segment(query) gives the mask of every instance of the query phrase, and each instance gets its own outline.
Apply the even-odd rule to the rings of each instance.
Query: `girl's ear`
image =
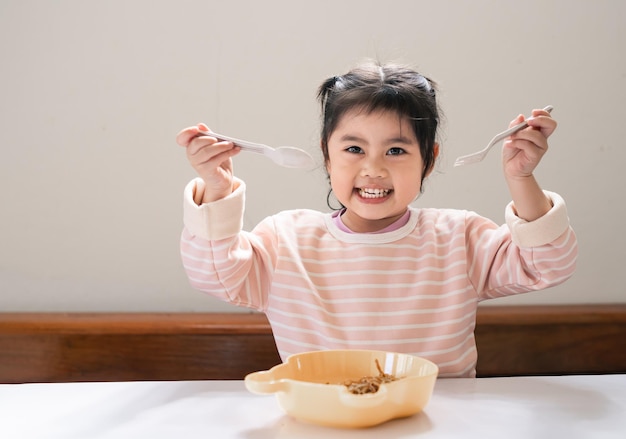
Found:
[[[430,174],[433,170],[435,167],[435,163],[439,155],[439,149],[440,151],[439,145],[438,143],[434,143],[433,150],[434,153],[433,162],[432,166],[426,171],[426,175],[424,175],[424,178],[430,175]]]
[[[328,159],[324,159],[324,166],[327,174],[330,175],[331,166],[330,165],[330,160]],[[323,151],[322,141],[321,143],[320,141],[320,149]]]

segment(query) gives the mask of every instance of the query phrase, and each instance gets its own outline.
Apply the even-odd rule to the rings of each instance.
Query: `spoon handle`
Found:
[[[258,154],[264,155],[279,165],[290,168],[313,168],[315,163],[312,157],[305,151],[295,147],[283,146],[275,149],[267,145],[243,140],[212,132],[201,132],[198,134],[215,138],[219,140],[231,142],[243,150]]]
[[[198,134],[213,137],[219,140],[231,142],[237,146],[250,151],[254,152],[263,153],[263,150],[273,150],[273,148],[263,144],[248,141],[239,139],[224,135],[213,132],[201,132]]]

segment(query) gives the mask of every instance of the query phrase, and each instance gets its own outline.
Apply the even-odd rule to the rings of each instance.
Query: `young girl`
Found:
[[[192,286],[228,302],[267,314],[281,358],[304,351],[335,348],[378,349],[420,355],[438,364],[441,377],[474,377],[477,358],[474,333],[477,304],[482,300],[555,286],[573,274],[578,249],[562,197],[541,190],[532,174],[547,149],[547,139],[557,124],[544,110],[534,110],[526,128],[510,138],[503,147],[504,174],[513,200],[506,208],[506,225],[500,226],[470,211],[418,208],[409,206],[419,195],[440,151],[436,136],[439,119],[435,83],[411,69],[394,65],[365,64],[342,76],[328,78],[318,90],[323,115],[321,146],[332,192],[344,208],[331,214],[304,209],[285,211],[265,219],[250,232],[242,231],[245,183],[233,176],[232,157],[240,151],[232,144],[199,133],[210,129],[202,124],[182,130],[177,139],[200,178],[193,180],[184,191],[184,229],[181,241],[182,260]],[[523,122],[522,114],[510,123]]]

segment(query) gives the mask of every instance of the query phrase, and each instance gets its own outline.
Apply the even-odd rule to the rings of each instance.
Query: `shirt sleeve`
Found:
[[[180,243],[182,262],[190,284],[196,289],[226,302],[262,311],[266,307],[272,263],[272,236],[259,236],[242,230],[243,224],[245,185],[242,180],[235,179],[233,192],[223,199],[198,205],[194,201],[194,195],[200,181],[196,179],[188,184],[184,192],[184,227]]]
[[[245,202],[245,184],[241,179],[234,178],[234,191],[225,198],[209,203],[197,205],[194,200],[194,195],[201,179],[196,178],[187,185],[184,191],[183,220],[185,227],[191,235],[210,241],[225,239],[236,235],[243,229],[243,218]]]
[[[512,202],[506,207],[505,216],[506,222],[511,232],[513,242],[520,247],[537,247],[548,244],[554,241],[566,231],[570,224],[565,203],[562,197],[553,192],[543,191],[551,201],[553,206],[551,210],[543,216],[531,222],[522,219],[517,216]]]
[[[466,244],[469,263],[469,274],[471,281],[481,300],[545,289],[558,285],[572,276],[575,270],[578,251],[576,237],[570,225],[564,200],[558,194],[546,192],[553,205],[550,211],[536,220],[528,222],[516,216],[512,203],[505,208],[506,225],[498,227],[483,218],[474,214],[467,217]]]

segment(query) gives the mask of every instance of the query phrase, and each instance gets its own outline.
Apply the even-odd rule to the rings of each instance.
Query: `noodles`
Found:
[[[349,380],[343,383],[348,389],[348,391],[354,394],[359,394],[376,393],[379,389],[381,384],[391,382],[398,379],[393,375],[384,373],[377,359],[375,361],[379,374],[378,376],[365,376],[356,381]]]

